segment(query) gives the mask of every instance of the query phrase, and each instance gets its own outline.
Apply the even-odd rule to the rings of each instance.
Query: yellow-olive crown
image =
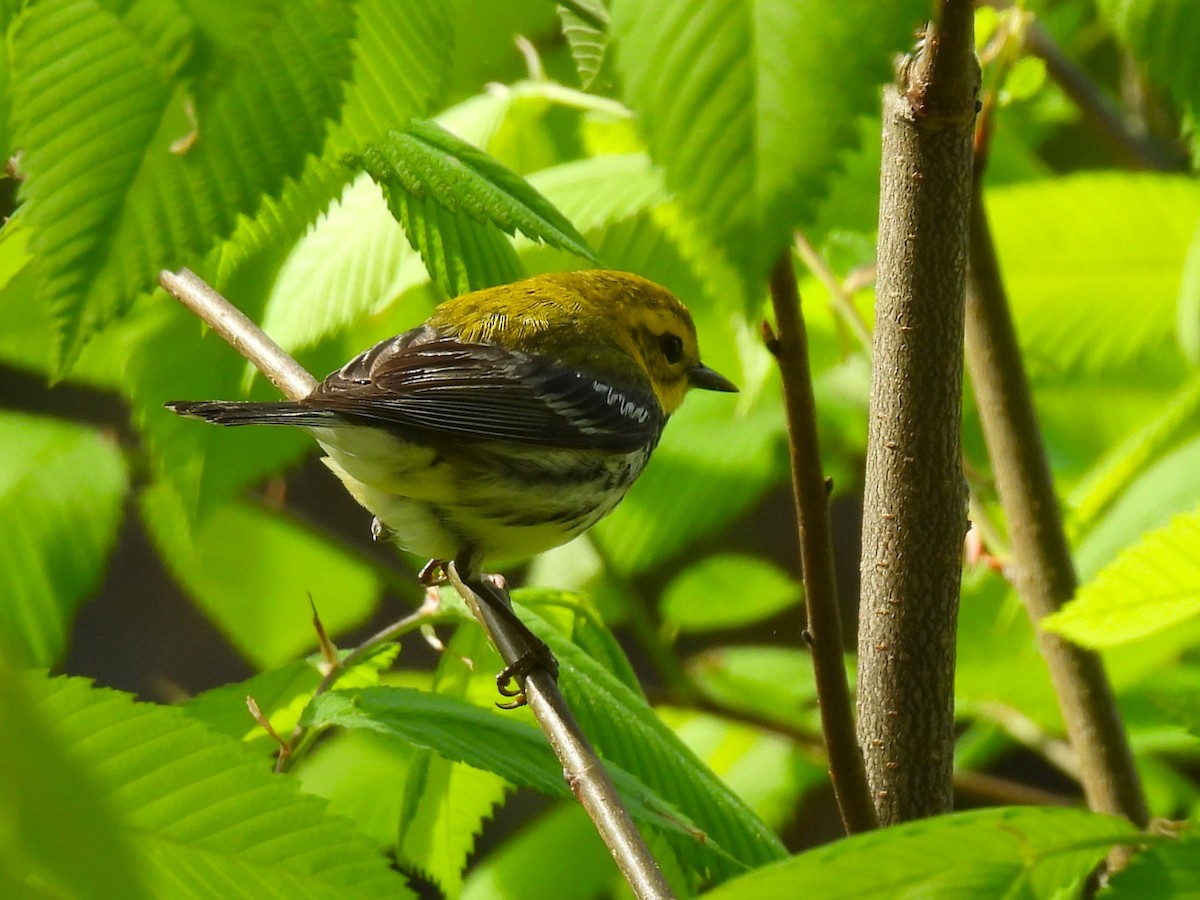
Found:
[[[633,273],[605,270],[541,274],[518,282],[461,295],[440,305],[427,322],[436,330],[468,342],[492,343],[521,351],[552,356],[567,363],[636,382],[648,381],[666,415],[679,407],[690,385],[715,390],[737,390],[730,382],[701,365],[695,329],[690,313],[670,291]]]

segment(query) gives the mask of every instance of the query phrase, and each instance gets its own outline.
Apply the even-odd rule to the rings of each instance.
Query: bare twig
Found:
[[[674,896],[662,873],[620,799],[618,793],[564,701],[552,673],[536,668],[523,679],[522,687],[530,707],[564,767],[564,774],[571,788],[592,819],[629,884],[638,898],[668,898]],[[185,269],[178,273],[160,272],[160,282],[271,380],[290,399],[303,399],[318,382],[252,322],[195,274]],[[507,665],[516,664],[527,650],[524,640],[488,602],[483,602],[463,582],[454,564],[449,564],[447,573],[478,619]],[[424,607],[369,639],[338,665],[329,669],[316,691],[318,695],[330,689],[340,673],[382,642],[431,620],[431,611]],[[284,770],[306,737],[302,728],[293,734],[290,755],[281,754],[276,769]]]
[[[638,831],[610,777],[566,704],[553,674],[540,667],[535,668],[519,679],[525,700],[563,767],[565,778],[577,799],[586,811],[636,896],[640,898],[666,898],[674,896],[661,870]],[[466,602],[507,665],[515,666],[526,652],[525,642],[508,628],[505,620],[463,580],[455,564],[446,566],[450,581]]]
[[[818,278],[829,292],[831,304],[846,323],[865,352],[869,355],[872,345],[872,337],[869,328],[854,303],[852,290],[841,281],[802,232],[797,231],[794,235],[794,241],[797,252],[804,264],[814,276]]]
[[[886,825],[951,809],[954,738],[954,670],[957,612],[967,505],[960,446],[963,304],[972,163],[972,143],[979,75],[973,47],[973,4],[967,0],[940,0],[938,22],[927,27],[920,49],[902,64],[897,83],[885,89],[875,342],[865,487],[859,644],[859,736],[878,815]]]
[[[767,346],[780,368],[788,427],[794,503],[798,520],[808,630],[825,741],[832,783],[847,833],[855,833],[875,828],[878,824],[857,741],[845,665],[828,508],[828,493],[820,458],[815,405],[804,320],[790,250],[785,250],[771,274],[770,290],[776,321],[775,332],[764,326]]]
[[[239,310],[193,272],[185,268],[177,272],[161,271],[158,282],[193,312],[270,380],[288,399],[299,400],[309,395],[317,387],[317,380]]]

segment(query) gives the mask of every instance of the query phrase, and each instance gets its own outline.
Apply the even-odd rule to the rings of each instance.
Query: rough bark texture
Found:
[[[966,327],[968,364],[998,492],[1008,523],[1013,556],[1013,581],[1035,624],[1074,596],[1076,579],[1052,477],[1046,457],[980,194],[977,187],[972,215]],[[1124,816],[1144,828],[1149,814],[1121,719],[1100,656],[1038,629],[1041,651],[1047,662],[1072,746],[1079,758],[1082,785],[1091,810]]]
[[[875,345],[864,512],[859,652],[858,734],[880,821],[888,824],[943,812],[951,808],[954,734],[953,691],[956,627],[966,509],[960,445],[963,313],[972,176],[972,142],[979,74],[973,51],[973,4],[964,0],[944,0],[938,25],[929,28],[918,54],[903,65],[897,84],[885,90]]]

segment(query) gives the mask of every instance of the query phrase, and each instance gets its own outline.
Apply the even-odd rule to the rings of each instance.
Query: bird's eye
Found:
[[[681,360],[683,353],[683,343],[680,337],[672,333],[665,333],[659,337],[659,343],[661,352],[668,363],[673,364],[677,363]]]

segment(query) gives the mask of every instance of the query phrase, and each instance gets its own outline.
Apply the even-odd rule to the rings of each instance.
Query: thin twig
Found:
[[[822,282],[829,294],[831,303],[853,333],[869,359],[872,348],[872,336],[869,328],[853,301],[853,294],[834,272],[801,231],[795,231],[794,236],[795,247],[801,260],[813,275]]]
[[[299,400],[309,395],[317,386],[318,381],[237,308],[189,269],[183,268],[178,272],[160,271],[159,283],[193,312],[270,380],[289,400]]]
[[[320,683],[314,691],[312,700],[332,689],[343,673],[352,668],[380,646],[421,627],[441,621],[454,621],[458,617],[438,612],[436,604],[426,603],[421,608],[393,623],[366,639],[337,663],[327,667]],[[276,761],[275,771],[279,773],[287,771],[302,754],[301,749],[307,738],[308,730],[298,723]]]
[[[625,807],[610,777],[565,702],[554,675],[539,666],[519,679],[526,702],[563,767],[564,778],[587,813],[634,893],[638,898],[668,898],[674,896],[661,870]],[[451,562],[446,568],[451,583],[463,598],[508,667],[517,665],[527,651],[526,643],[509,629],[505,620],[463,580],[455,564]]]
[[[524,677],[522,687],[530,707],[564,767],[565,778],[584,807],[638,898],[673,898],[670,887],[625,808],[610,778],[571,714],[552,674],[537,668]],[[293,400],[308,396],[318,382],[234,306],[192,272],[185,269],[178,273],[160,272],[160,283],[189,307]],[[487,602],[482,602],[462,581],[454,564],[449,564],[446,572],[483,626],[489,638],[508,666],[519,662],[528,644]],[[329,669],[313,696],[329,691],[339,674],[389,638],[431,620],[431,609],[424,607],[365,641],[338,666]],[[300,729],[289,746],[298,749],[311,734]],[[295,749],[290,756],[281,755],[276,768],[283,771],[295,755]]]
[[[810,645],[831,778],[847,833],[863,832],[878,826],[858,744],[846,671],[829,520],[827,486],[820,459],[817,426],[806,333],[790,248],[780,257],[770,277],[770,292],[776,320],[775,333],[765,328],[767,345],[780,368],[788,426],[794,502],[797,516]]]

